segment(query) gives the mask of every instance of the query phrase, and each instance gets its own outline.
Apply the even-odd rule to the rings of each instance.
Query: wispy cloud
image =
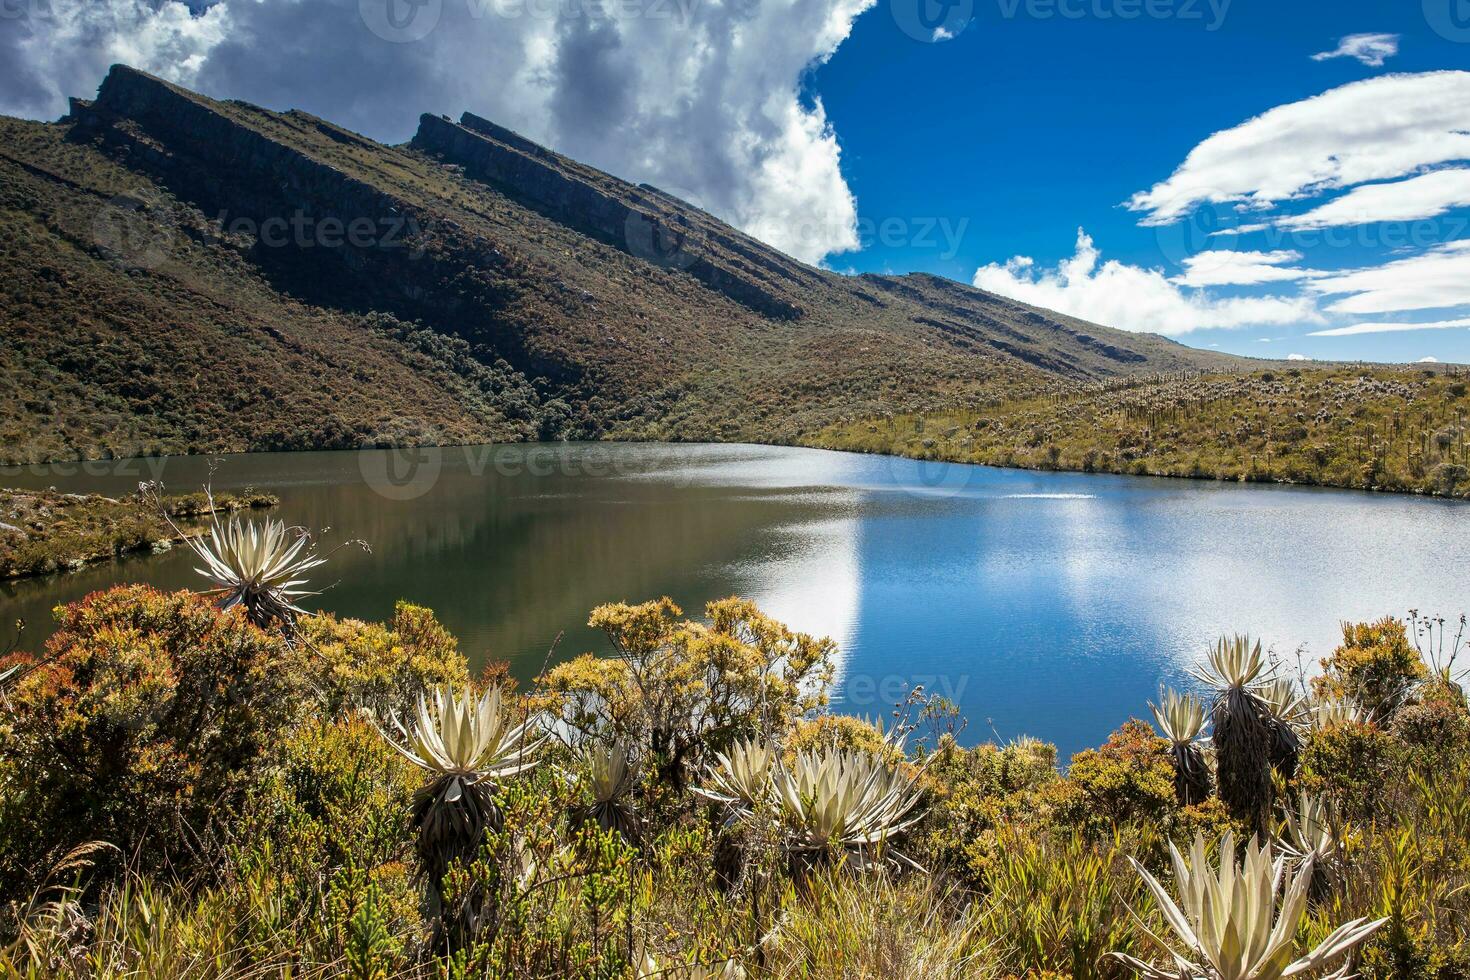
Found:
[[[1460,240],[1439,245],[1425,252],[1377,266],[1341,272],[1309,282],[1308,289],[1321,294],[1344,296],[1326,307],[1328,312],[1348,314],[1368,314],[1431,309],[1449,309],[1470,304],[1470,240]]]
[[[1302,253],[1292,250],[1279,250],[1270,252],[1211,249],[1186,257],[1183,261],[1186,273],[1171,280],[1176,284],[1193,288],[1230,285],[1255,285],[1277,282],[1288,282],[1328,275],[1323,272],[1298,267],[1293,264],[1303,259]]]
[[[1368,334],[1407,332],[1429,330],[1454,329],[1470,328],[1470,318],[1443,321],[1408,323],[1364,322],[1342,327],[1313,331],[1307,335],[1329,337],[1352,336]]]
[[[1215,133],[1195,147],[1169,178],[1133,195],[1126,206],[1143,214],[1141,225],[1171,225],[1204,203],[1235,204],[1264,211],[1281,202],[1374,181],[1393,180],[1419,173],[1429,167],[1470,158],[1470,71],[1440,71],[1427,73],[1386,75],[1335,88],[1315,97],[1276,107],[1231,129]]]
[[[1345,36],[1341,38],[1336,49],[1312,55],[1312,61],[1323,61],[1345,57],[1354,59],[1367,66],[1374,67],[1381,67],[1387,58],[1395,56],[1398,52],[1400,35],[1383,33],[1363,33]]]
[[[1361,185],[1329,202],[1302,214],[1281,217],[1274,222],[1280,227],[1295,230],[1310,230],[1330,227],[1360,225],[1384,221],[1416,221],[1440,216],[1456,208],[1470,206],[1470,168],[1450,168],[1429,172],[1402,181]]]

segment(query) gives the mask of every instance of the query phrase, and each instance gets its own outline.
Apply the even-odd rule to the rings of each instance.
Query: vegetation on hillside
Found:
[[[411,148],[384,146],[310,116],[206,99],[118,66],[96,100],[54,125],[0,118],[0,347],[0,463],[142,455],[574,438],[790,441],[846,415],[929,410],[978,398],[1064,390],[1084,380],[1148,371],[1229,367],[1236,359],[1037,310],[928,275],[849,277],[806,267],[700,214],[701,235],[738,239],[740,272],[796,318],[762,315],[680,267],[646,260],[629,242],[585,233],[585,215],[554,216],[525,202],[518,188],[472,180],[463,167]],[[604,174],[599,183],[648,196]]]
[[[1134,719],[1059,772],[1053,748],[1034,740],[963,747],[953,706],[916,690],[884,725],[825,712],[832,643],[792,631],[741,599],[720,600],[692,620],[667,599],[593,611],[612,653],[569,661],[520,691],[497,666],[472,679],[454,640],[426,610],[403,604],[384,626],[314,614],[262,619],[247,599],[227,611],[202,596],[127,585],[59,610],[61,628],[41,653],[0,660],[0,967],[20,977],[261,977],[909,978],[1274,980],[1285,976],[1441,980],[1470,972],[1470,714],[1456,669],[1464,627],[1418,617],[1344,627],[1344,641],[1307,685],[1244,638],[1222,641],[1200,667],[1212,686],[1204,702],[1164,692],[1157,710],[1169,737]]]
[[[199,521],[214,514],[272,507],[278,502],[275,495],[249,492],[240,495],[222,494],[212,497],[204,493],[171,496],[160,499],[139,493],[120,498],[42,490],[0,489],[0,579],[44,574],[77,568],[132,552],[157,550],[179,541],[186,534],[200,534]]]
[[[835,425],[805,442],[822,447],[1013,467],[1249,481],[1296,483],[1470,497],[1470,375],[1460,370],[1360,366],[1280,367],[1239,374],[1171,375],[1113,381],[1072,393],[978,405],[964,410],[860,419]]]

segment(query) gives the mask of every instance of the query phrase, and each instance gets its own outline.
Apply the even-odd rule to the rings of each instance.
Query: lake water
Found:
[[[1299,647],[1313,660],[1334,647],[1338,622],[1420,610],[1456,616],[1469,605],[1470,509],[1465,504],[1353,492],[1078,474],[1038,473],[788,448],[691,445],[569,444],[432,450],[243,455],[215,459],[212,480],[217,491],[253,486],[280,494],[279,517],[313,528],[329,527],[325,541],[366,538],[373,553],[344,549],[314,580],[331,588],[307,605],[367,619],[386,619],[398,597],[430,606],[458,636],[471,660],[506,659],[522,679],[536,675],[559,632],[558,658],[606,647],[584,624],[593,605],[670,595],[692,614],[709,599],[739,593],[800,630],[833,636],[839,644],[838,709],[885,716],[908,685],[920,683],[957,701],[970,721],[966,741],[1031,734],[1057,743],[1064,755],[1099,741],[1153,697],[1161,683],[1181,685],[1209,641],[1222,632],[1249,631],[1294,661]],[[167,589],[200,585],[191,555],[182,549],[41,580],[0,585],[0,624],[27,619],[26,646],[33,649],[50,629],[50,607],[120,581],[145,581]],[[142,479],[161,479],[174,493],[195,490],[212,477],[208,459],[174,458],[0,470],[0,485],[126,494]]]

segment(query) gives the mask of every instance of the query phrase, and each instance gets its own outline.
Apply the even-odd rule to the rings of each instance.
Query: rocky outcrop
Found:
[[[466,175],[561,223],[661,267],[688,273],[706,286],[763,315],[779,319],[798,319],[804,310],[789,294],[818,278],[816,273],[766,247],[747,239],[684,202],[649,185],[633,185],[572,161],[488,120],[466,113],[458,124],[440,116],[424,115],[411,146],[463,169]]]
[[[94,141],[135,170],[148,174],[182,201],[197,208],[206,223],[204,231],[232,244],[244,239],[253,259],[280,287],[297,296],[342,306],[341,297],[357,297],[363,310],[383,310],[406,320],[420,320],[486,347],[489,357],[503,358],[521,369],[565,383],[575,381],[575,370],[527,350],[519,333],[502,325],[497,312],[517,299],[507,255],[494,244],[464,232],[404,198],[356,178],[271,134],[282,118],[239,103],[216,103],[142,72],[118,64],[110,70],[95,101],[72,100],[72,139]],[[368,141],[311,117],[297,119],[337,144]]]

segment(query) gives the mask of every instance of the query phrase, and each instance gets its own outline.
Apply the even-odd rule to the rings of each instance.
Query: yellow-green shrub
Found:
[[[308,655],[298,658],[304,681],[319,695],[326,716],[334,717],[361,707],[378,716],[410,709],[420,692],[449,682],[460,688],[468,679],[468,667],[455,638],[440,624],[430,610],[404,602],[397,603],[392,621],[386,625],[324,615],[304,617],[297,623],[298,641]]]
[[[8,695],[10,724],[5,747],[20,824],[5,827],[4,880],[14,883],[40,870],[38,858],[86,840],[107,840],[144,868],[196,858],[233,815],[274,742],[299,716],[304,702],[297,672],[288,668],[295,656],[280,636],[259,630],[237,613],[219,614],[207,600],[188,592],[165,594],[143,586],[128,586],[94,594],[59,611],[60,628],[47,645],[47,655]]]
[[[1329,699],[1348,699],[1360,704],[1382,722],[1386,722],[1415,684],[1428,676],[1421,656],[1408,639],[1404,622],[1392,616],[1372,623],[1342,623],[1343,642],[1322,663],[1323,673],[1312,681],[1318,697]]]

